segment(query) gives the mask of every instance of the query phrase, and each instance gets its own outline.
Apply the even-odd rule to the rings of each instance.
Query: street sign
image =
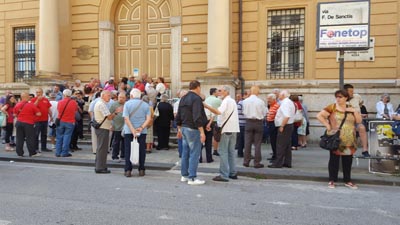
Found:
[[[138,77],[139,75],[139,68],[134,68],[133,71],[133,75],[134,77]]]
[[[344,60],[345,62],[350,61],[363,61],[370,62],[375,61],[374,46],[375,42],[375,38],[371,36],[370,41],[370,48],[367,50],[361,50],[345,51],[344,58]],[[339,62],[340,53],[338,50],[337,55],[337,61]]]
[[[319,3],[318,6],[317,29],[317,51],[360,50],[369,48],[370,32],[369,19],[370,21],[370,4],[369,0],[362,0],[358,1],[334,2]]]

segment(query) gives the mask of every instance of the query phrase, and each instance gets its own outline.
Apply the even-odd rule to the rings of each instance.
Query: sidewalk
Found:
[[[329,156],[328,152],[316,146],[309,146],[293,152],[293,163],[292,168],[277,169],[267,168],[269,162],[265,159],[270,157],[271,150],[269,144],[262,144],[262,155],[265,168],[257,169],[251,167],[247,168],[242,166],[243,158],[237,158],[236,163],[239,176],[248,176],[261,179],[307,180],[312,181],[328,182],[328,172],[327,167]],[[68,165],[85,166],[94,167],[95,156],[92,152],[90,145],[80,145],[84,150],[72,152],[73,157],[63,158],[58,158],[54,156],[54,152],[45,152],[39,157],[27,157],[27,151],[25,148],[25,157],[17,157],[16,152],[4,152],[4,146],[0,144],[0,161],[42,163]],[[374,184],[381,185],[400,186],[400,176],[392,175],[373,174],[368,172],[368,160],[364,159],[353,159],[352,180],[358,184]],[[160,151],[156,150],[146,156],[146,168],[152,170],[179,170],[180,161],[178,157],[177,149],[170,149],[169,151],[163,150]],[[219,156],[213,156],[215,162],[211,163],[200,163],[198,171],[208,173],[218,173],[219,163]],[[124,168],[124,161],[120,162],[111,161],[111,154],[109,154],[108,164],[110,168]],[[203,159],[205,162],[205,153],[203,149]],[[339,171],[339,180],[343,176]]]

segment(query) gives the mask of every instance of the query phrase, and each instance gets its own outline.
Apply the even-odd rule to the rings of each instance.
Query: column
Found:
[[[208,46],[207,63],[208,61],[207,69],[207,73],[213,73],[221,75],[231,75],[230,64],[230,22],[231,17],[230,12],[230,0],[208,0]]]
[[[99,79],[103,82],[107,80],[112,76],[114,76],[114,33],[115,29],[114,28],[114,24],[110,21],[100,21],[99,24],[99,75]]]
[[[39,21],[39,77],[45,78],[49,77],[53,77],[59,75],[59,35],[58,12],[58,1],[52,0],[40,0]]]
[[[181,19],[180,15],[175,17],[171,17],[170,19],[171,31],[171,67],[170,65],[171,85],[172,97],[174,97],[176,93],[180,88],[181,90]]]

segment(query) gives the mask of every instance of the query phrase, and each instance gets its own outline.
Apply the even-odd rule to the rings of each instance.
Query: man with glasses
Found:
[[[51,119],[52,115],[52,114],[50,110],[51,106],[52,106],[48,99],[43,95],[43,89],[39,88],[37,89],[36,90],[36,97],[32,98],[31,101],[39,110],[41,112],[41,116],[37,117],[35,121],[35,125],[36,145],[36,151],[39,152],[51,152],[52,150],[47,148],[47,140],[48,124],[49,116]],[[41,147],[39,150],[39,136],[40,138]]]

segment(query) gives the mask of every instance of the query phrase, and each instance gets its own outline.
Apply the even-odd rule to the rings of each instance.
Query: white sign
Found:
[[[370,4],[368,0],[362,0],[358,1],[318,3],[317,46],[317,50],[354,50],[369,49],[369,39],[370,34],[369,29],[369,24]]]
[[[139,75],[139,68],[134,68],[133,71],[133,75],[134,77],[138,77]]]
[[[344,61],[371,61],[369,62],[375,61],[374,48],[375,38],[370,38],[370,47],[368,50],[354,51],[345,51],[344,57]],[[337,62],[339,62],[339,60],[340,52],[337,52]]]
[[[337,25],[360,24],[368,24],[369,20],[369,4],[368,0],[363,2],[345,2],[325,4],[320,5],[320,26],[333,25]]]

